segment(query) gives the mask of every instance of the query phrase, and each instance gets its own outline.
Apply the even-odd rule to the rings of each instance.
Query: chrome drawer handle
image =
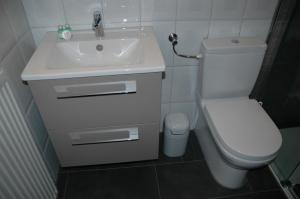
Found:
[[[119,95],[132,93],[136,93],[137,91],[136,81],[134,80],[130,80],[126,81],[108,82],[94,83],[76,84],[66,85],[62,85],[54,86],[54,89],[56,93],[58,99],[76,98],[85,97],[103,96],[110,95]]]
[[[57,97],[57,99],[64,99],[79,98],[93,97],[100,96],[105,96],[116,95],[120,95],[133,94],[137,92],[129,92],[127,93],[101,93],[97,94],[85,95],[81,95],[75,96],[77,95],[71,96],[61,97]]]
[[[72,145],[88,145],[92,144],[111,143],[115,142],[134,141],[139,140],[139,134],[138,129],[139,128],[136,127],[132,128],[113,129],[103,130],[97,130],[81,132],[75,132],[69,133],[69,135],[71,139]]]

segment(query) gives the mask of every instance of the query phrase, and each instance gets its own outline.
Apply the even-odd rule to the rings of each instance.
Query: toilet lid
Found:
[[[210,102],[206,102],[205,109],[209,125],[210,124],[212,134],[215,139],[217,139],[217,143],[222,144],[227,151],[239,157],[250,160],[263,160],[276,154],[281,146],[282,138],[278,128],[256,100],[244,99],[238,99],[234,100],[226,100]]]

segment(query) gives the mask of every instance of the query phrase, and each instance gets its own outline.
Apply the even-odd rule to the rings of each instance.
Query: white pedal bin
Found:
[[[165,119],[164,140],[164,153],[166,156],[173,157],[177,157],[182,156],[185,152],[189,134],[189,121],[186,115],[182,113],[172,113],[167,115]]]

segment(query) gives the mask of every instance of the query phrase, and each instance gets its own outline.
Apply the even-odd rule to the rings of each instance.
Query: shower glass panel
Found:
[[[300,160],[300,147],[299,143],[300,139],[300,127],[291,127],[293,128],[289,128],[281,129],[282,136],[284,141],[283,142],[282,148],[278,156],[274,161],[274,165],[278,169],[276,169],[279,176],[282,181],[288,183],[289,180],[291,184],[295,184],[300,183],[299,180],[297,183],[297,177],[294,172],[298,169],[299,164]],[[299,179],[300,175],[298,178]]]
[[[288,187],[295,192],[299,191],[300,177],[300,95],[300,4],[298,0],[295,5],[293,13],[283,37],[280,42],[280,46],[270,72],[266,81],[265,88],[262,96],[263,106],[270,116],[281,130],[283,141],[282,149],[272,165],[274,171],[281,181],[283,186]],[[278,18],[275,20],[283,20]]]

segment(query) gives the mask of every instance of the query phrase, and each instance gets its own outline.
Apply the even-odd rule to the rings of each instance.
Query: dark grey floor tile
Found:
[[[160,150],[159,159],[155,161],[156,166],[157,165],[161,164],[174,163],[180,163],[186,161],[199,161],[204,159],[204,158],[197,139],[195,133],[192,131],[191,130],[189,137],[185,153],[182,157],[167,157],[163,152],[163,148],[164,136],[163,132],[160,137]]]
[[[192,130],[190,133],[188,142],[185,154],[184,155],[182,158],[184,161],[203,160],[204,160],[204,156],[203,155],[199,144],[196,136],[194,132]]]
[[[228,189],[223,187],[219,185],[216,192],[216,197],[225,196],[235,195],[240,194],[245,194],[250,193],[252,192],[251,187],[248,181],[243,185],[244,186],[238,189]]]
[[[57,199],[63,199],[64,197],[64,195],[66,188],[68,176],[68,173],[59,173],[58,178],[56,185],[57,185],[58,194]]]
[[[214,199],[287,199],[283,192],[279,190],[275,190],[275,191],[262,192],[254,193],[243,195],[238,195],[227,197],[218,197]]]
[[[154,166],[156,166],[157,178],[160,187],[161,199],[171,199],[225,198],[240,198],[244,199],[253,198],[285,198],[280,191],[276,181],[273,177],[268,168],[265,168],[251,171],[248,175],[248,181],[246,185],[240,189],[236,190],[227,189],[217,184],[214,180],[207,167],[195,134],[191,131],[185,155],[182,157],[171,158],[164,155],[163,150],[163,134],[160,135],[160,142],[159,159],[146,161],[124,163],[101,165],[66,168],[62,168],[57,185],[58,185],[59,194],[58,199],[95,198],[107,198],[111,199],[116,198],[147,198],[152,199],[159,198],[155,171]]]
[[[158,189],[156,181],[156,175],[154,167],[135,167],[131,168],[125,168],[104,170],[100,170],[70,173],[69,175],[65,199],[116,199],[154,199],[159,198]]]
[[[235,190],[230,190],[222,187],[215,182],[208,169],[204,162],[191,162],[187,163],[166,165],[157,166],[157,170],[159,186],[162,199],[191,199],[208,198],[220,196],[237,194],[242,193],[250,193],[251,191],[250,187],[248,184],[241,189]]]
[[[293,188],[293,190],[298,197],[299,199],[300,197],[300,184],[296,184]]]
[[[265,168],[256,169],[248,172],[248,179],[251,186],[254,192],[262,190],[269,190],[280,189],[280,188],[277,182],[270,171],[268,167],[263,167]]]
[[[105,164],[97,165],[85,166],[71,167],[67,167],[61,168],[61,173],[70,173],[87,171],[91,171],[102,170],[111,169],[124,168],[133,167],[152,166],[154,165],[156,160],[149,160],[145,161],[127,162],[121,163]]]
[[[169,157],[165,155],[163,151],[164,151],[164,147],[163,149],[164,143],[164,133],[162,133],[160,134],[159,147],[159,159],[155,161],[156,166],[157,165],[159,164],[172,163],[183,162],[182,157]]]
[[[261,192],[256,194],[255,199],[269,199],[267,198],[272,199],[287,199],[287,198],[284,193],[280,190],[275,190],[277,191]]]

